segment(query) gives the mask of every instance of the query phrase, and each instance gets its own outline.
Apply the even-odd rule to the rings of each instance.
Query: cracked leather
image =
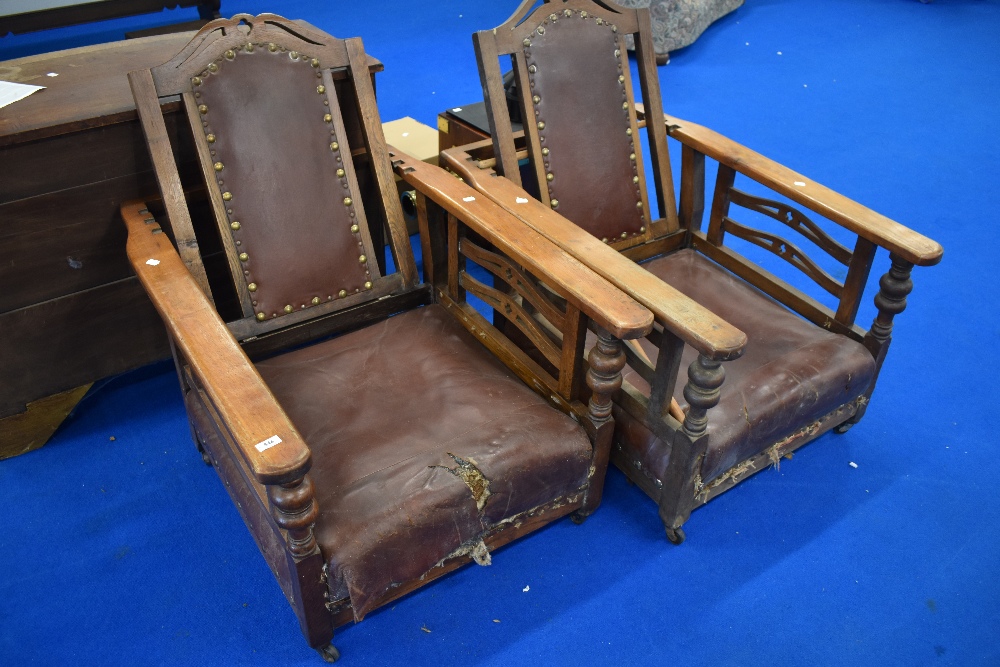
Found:
[[[592,449],[583,427],[545,402],[500,363],[438,304],[397,316],[355,332],[257,363],[258,369],[313,451],[312,477],[320,513],[314,532],[329,566],[332,599],[349,598],[359,621],[392,588],[420,577],[446,557],[476,541],[499,522],[580,490],[587,482]],[[488,480],[489,492],[481,512],[468,483],[455,470],[459,459]]]
[[[624,87],[619,81],[619,63],[629,64],[624,50],[619,59],[614,55],[619,43],[608,24],[597,25],[593,17],[586,19],[575,16],[546,22],[544,35],[533,33],[525,51],[527,64],[536,66],[536,73],[524,73],[533,82],[529,96],[539,95],[534,122],[545,122],[544,130],[528,129],[541,135],[541,146],[551,151],[544,159],[546,172],[554,174],[551,182],[540,182],[540,188],[549,187],[550,197],[558,200],[558,212],[598,238],[616,239],[622,233],[637,234],[644,223],[636,203],[641,200],[638,187],[632,180],[636,174],[635,163],[628,157],[634,152],[640,160],[640,152],[626,131],[629,127],[629,112],[621,107],[627,100]]]
[[[287,52],[272,53],[261,47],[250,54],[240,51],[233,61],[221,60],[217,74],[208,74],[196,89],[198,103],[207,106],[205,133],[215,134],[212,161],[223,163],[223,170],[215,174],[219,190],[231,193],[229,222],[239,221],[240,229],[231,233],[239,245],[235,251],[249,254],[248,261],[238,262],[247,274],[233,279],[256,283],[257,291],[251,294],[257,312],[281,316],[286,304],[298,311],[315,297],[324,303],[344,289],[349,293],[364,288],[367,266],[359,262],[361,236],[351,233],[353,207],[344,206],[344,196],[359,202],[358,193],[350,193],[336,173],[343,155],[350,156],[346,137],[336,137],[341,149],[336,153],[330,150],[332,124],[324,122],[324,114],[340,112],[322,104],[326,97],[315,90],[322,82],[306,59],[291,60]]]
[[[700,472],[706,484],[744,460],[762,452],[777,441],[801,429],[832,410],[861,396],[867,389],[875,371],[873,356],[858,342],[823,329],[803,319],[694,250],[682,250],[667,256],[655,258],[642,266],[747,334],[749,341],[741,358],[723,363],[726,375],[719,404],[708,411],[709,446]],[[663,480],[669,461],[670,447],[650,432],[644,425],[616,407],[616,440],[629,460],[636,461],[657,479]],[[697,355],[691,347],[685,346],[674,396],[687,409],[683,393],[688,367]],[[648,394],[649,385],[627,366],[624,379]],[[658,350],[643,338],[642,347],[655,363]]]

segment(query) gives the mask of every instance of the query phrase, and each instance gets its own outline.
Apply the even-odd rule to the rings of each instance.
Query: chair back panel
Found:
[[[581,18],[581,12],[568,9],[544,20],[523,43],[528,83],[526,104],[530,104],[541,150],[546,182],[540,183],[559,212],[597,237],[612,240],[630,237],[645,231],[643,184],[639,169],[639,154],[626,81],[628,61],[613,24],[594,17]]]
[[[328,90],[310,58],[291,51],[271,50],[264,43],[250,51],[233,49],[207,69],[194,90],[219,189],[243,275],[233,277],[246,282],[258,319],[269,319],[371,288],[377,267],[361,235],[359,194],[350,187],[344,163],[352,155],[345,136],[338,136],[333,116],[340,114],[334,91]]]

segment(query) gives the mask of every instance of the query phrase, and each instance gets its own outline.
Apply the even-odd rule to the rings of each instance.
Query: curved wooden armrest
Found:
[[[268,485],[289,483],[300,478],[308,471],[311,461],[310,450],[184,264],[167,236],[146,211],[144,203],[132,201],[122,204],[121,213],[128,230],[127,253],[137,275],[171,335],[227,427],[233,439],[259,482]],[[281,443],[269,445],[276,436]]]
[[[506,178],[498,177],[493,170],[479,168],[475,160],[460,148],[454,148],[442,152],[441,156],[449,168],[461,175],[463,179],[499,205],[652,311],[657,321],[679,338],[710,359],[727,360],[740,357],[748,340],[744,333],[682,293],[672,287],[532,197]]]
[[[390,155],[395,172],[409,184],[510,256],[516,262],[544,281],[601,327],[620,339],[633,339],[646,335],[652,328],[653,314],[572,256],[496,204],[444,170],[415,159],[389,146]]]
[[[930,266],[939,262],[943,253],[942,245],[816,182],[705,127],[664,114],[669,135],[682,143],[770,188],[776,192],[821,215],[916,265]]]

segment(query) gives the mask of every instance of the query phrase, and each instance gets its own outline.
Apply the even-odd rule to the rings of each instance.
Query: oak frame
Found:
[[[590,478],[579,494],[555,498],[482,536],[491,550],[569,513],[581,519],[595,510],[600,501],[613,430],[611,394],[620,386],[624,357],[620,340],[644,336],[652,327],[652,314],[550,241],[440,169],[413,159],[385,145],[361,39],[341,40],[270,14],[213,21],[204,27],[178,56],[157,69],[132,72],[129,77],[156,171],[161,197],[157,202],[127,201],[120,210],[128,232],[127,252],[135,272],[166,325],[196,445],[219,474],[298,617],[305,639],[329,661],[338,656],[331,644],[334,628],[354,619],[349,599],[330,600],[325,558],[312,532],[319,511],[310,474],[311,451],[251,363],[251,358],[353,329],[419,306],[439,302],[531,388],[582,424],[593,446]],[[162,98],[190,94],[191,80],[212,63],[249,43],[314,54],[328,85],[336,75],[353,100],[343,108],[356,112],[365,143],[352,157],[372,170],[378,188],[367,204],[373,225],[385,217],[398,272],[380,279],[385,288],[262,323],[248,317],[225,323],[216,310],[170,146],[162,130]],[[392,180],[394,171],[416,188],[421,200],[420,226],[429,231],[440,211],[447,211],[451,227],[468,229],[491,244],[490,252],[523,275],[545,283],[560,299],[564,315],[557,374],[545,373],[527,354],[469,306],[456,290],[445,294],[434,276],[430,285],[420,284]],[[457,266],[463,243],[427,233],[423,237],[427,267]],[[467,553],[451,556],[418,579],[393,588],[377,605],[383,605],[471,560]],[[588,323],[601,333],[586,370],[581,362],[585,340],[581,332]],[[282,447],[256,447],[274,436],[281,437]],[[218,205],[213,208],[221,231],[225,221]],[[520,298],[534,301],[543,295],[524,292]],[[237,291],[243,276],[233,271]]]
[[[662,113],[647,9],[625,9],[605,0],[547,0],[532,12],[533,1],[525,0],[511,18],[496,29],[477,32],[473,38],[486,100],[492,139],[443,151],[441,163],[654,311],[657,325],[647,338],[661,350],[656,366],[627,348],[628,364],[652,386],[647,395],[625,382],[615,402],[672,448],[668,476],[658,485],[616,450],[612,456],[614,462],[658,504],[669,539],[677,544],[685,539],[681,527],[693,509],[831,429],[843,432],[862,418],[890,344],[893,317],[903,311],[912,285],[909,276],[913,265],[931,266],[942,259],[941,245],[714,132]],[[645,128],[652,154],[653,178],[664,219],[652,222],[642,241],[601,243],[538,200],[521,207],[511,203],[528,195],[521,189],[517,160],[537,157],[537,129],[529,122],[523,134],[510,133],[497,58],[517,50],[519,42],[564,9],[614,23],[618,33],[634,34],[644,104],[637,103],[626,85],[637,128]],[[719,362],[740,356],[747,337],[629,261],[639,262],[686,248],[695,249],[814,324],[862,343],[875,360],[875,376],[866,390],[800,431],[778,440],[758,455],[742,461],[709,484],[702,484],[698,472],[707,448],[706,426],[720,395],[724,374]],[[727,232],[762,247],[790,262],[839,300],[833,311],[725,246]],[[782,238],[741,225],[728,216],[733,203],[787,224],[848,268],[842,284],[828,275],[797,247]],[[749,195],[733,188],[738,173],[857,235],[853,250],[837,243],[794,206]],[[880,247],[890,251],[891,267],[882,278],[875,302],[879,313],[869,331],[854,322],[876,251]],[[686,415],[671,414],[668,404],[678,378],[680,350],[685,342],[698,350],[700,356],[691,366],[685,395],[693,406]],[[682,168],[679,200],[675,202],[667,150],[668,135],[682,144]],[[707,229],[703,231],[706,156],[719,162]],[[516,75],[524,62],[512,58]]]

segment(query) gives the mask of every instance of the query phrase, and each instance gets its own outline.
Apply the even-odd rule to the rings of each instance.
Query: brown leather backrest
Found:
[[[525,134],[542,201],[597,237],[623,248],[652,238],[651,214],[646,186],[625,35],[639,33],[649,15],[599,0],[552,0],[534,9],[531,0],[526,0],[512,17],[496,30],[478,32],[474,37],[498,161],[498,168],[505,176],[517,178],[511,166],[514,151],[501,149],[506,133],[497,131],[508,118],[499,86],[499,71],[495,59],[510,54],[522,100]],[[656,174],[658,188],[668,190],[664,215],[673,219],[673,201],[668,164],[654,159],[654,169],[666,165],[667,174]]]
[[[237,330],[252,335],[370,300],[417,282],[395,191],[365,55],[359,39],[336,39],[306,24],[271,15],[241,16],[209,22],[174,59],[144,74],[153,81],[158,98],[180,94],[193,132],[205,181],[244,318]],[[375,226],[387,221],[400,274],[380,277],[368,220]],[[355,170],[356,158],[371,184],[368,217]],[[152,147],[149,104],[136,99]],[[164,185],[178,189],[180,184],[166,182],[160,168],[156,171],[167,203],[171,197]],[[134,91],[143,73],[130,73]],[[197,241],[177,237],[178,246]]]

